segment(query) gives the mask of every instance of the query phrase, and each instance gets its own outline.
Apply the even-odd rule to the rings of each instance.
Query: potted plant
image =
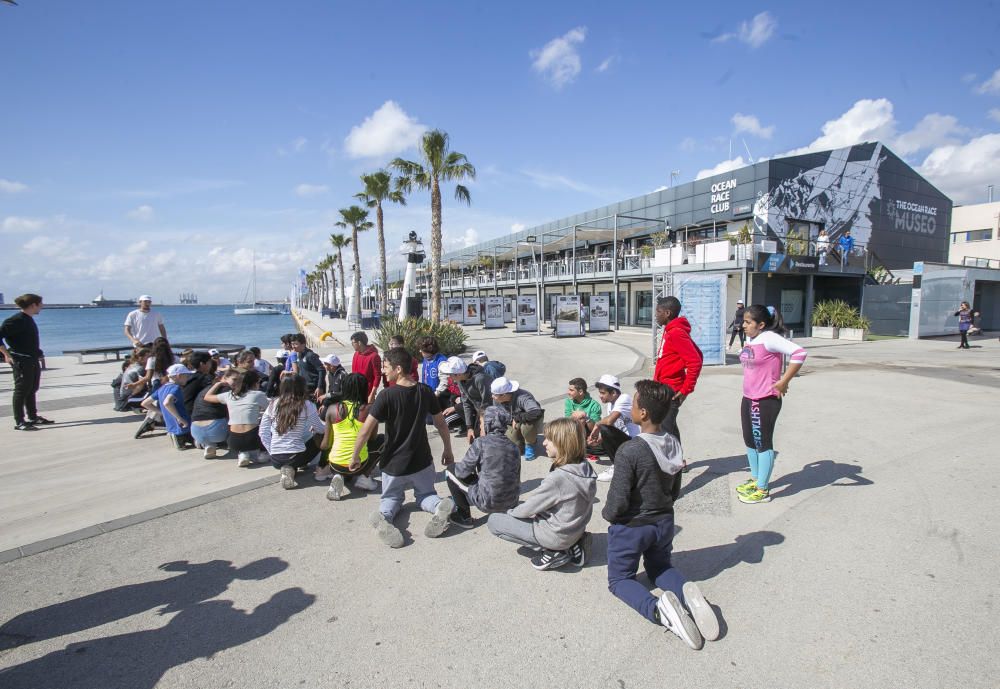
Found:
[[[828,301],[815,303],[812,314],[812,337],[816,338],[833,339],[838,339],[839,335],[839,327],[834,326],[833,322],[834,312],[834,302]]]
[[[849,325],[842,326],[840,330],[840,338],[853,341],[864,341],[870,329],[870,321],[859,313],[856,309],[852,309],[853,313],[851,319],[848,321]]]
[[[749,222],[747,220],[736,233],[729,236],[728,240],[734,247],[734,260],[751,260],[751,246],[753,238]]]

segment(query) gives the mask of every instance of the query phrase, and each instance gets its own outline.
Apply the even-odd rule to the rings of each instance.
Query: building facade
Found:
[[[948,263],[983,268],[1000,268],[1000,202],[955,206],[953,212],[950,236]]]
[[[650,325],[654,303],[655,274],[711,273],[727,275],[727,304],[734,305],[736,299],[779,306],[789,326],[807,332],[814,302],[838,297],[860,307],[865,283],[892,280],[892,269],[910,269],[916,261],[947,262],[952,202],[878,141],[844,148],[771,160],[589,210],[442,256],[443,297],[530,294],[545,292],[541,307],[548,318],[552,295],[581,294],[586,305],[590,295],[609,296],[615,325]],[[418,275],[418,288],[425,296],[429,291],[429,266]]]

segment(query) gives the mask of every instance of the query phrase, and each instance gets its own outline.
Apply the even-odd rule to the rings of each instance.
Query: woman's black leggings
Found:
[[[969,348],[968,337],[968,330],[960,330],[961,339],[960,346],[964,348]]]
[[[752,448],[760,452],[773,450],[773,434],[776,421],[781,409],[782,401],[780,397],[767,397],[756,401],[743,396],[741,408],[742,430],[746,448]]]

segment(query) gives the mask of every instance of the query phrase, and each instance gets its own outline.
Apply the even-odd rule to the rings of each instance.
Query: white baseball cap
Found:
[[[603,374],[597,382],[597,385],[612,388],[621,391],[621,387],[619,379],[615,376],[608,374]]]
[[[438,369],[440,373],[451,374],[463,374],[468,370],[468,366],[458,356],[452,356],[440,364]]]
[[[213,349],[208,350],[208,354],[213,357],[219,355],[220,355],[220,350],[218,349],[213,348]]]
[[[474,352],[471,358],[471,362],[476,363],[482,360],[488,360],[488,356],[485,352],[481,350],[476,350],[478,351]]]
[[[152,302],[152,297],[148,295],[142,295],[138,298],[138,302],[148,301]]]
[[[322,358],[322,362],[329,365],[334,366],[338,366],[342,363],[338,356],[334,354],[330,354]]]
[[[174,377],[179,375],[188,374],[194,373],[183,364],[174,364],[167,368],[167,373],[168,377]]]
[[[494,395],[500,395],[514,392],[519,389],[519,382],[510,380],[507,378],[502,376],[493,380],[491,384],[491,393]]]

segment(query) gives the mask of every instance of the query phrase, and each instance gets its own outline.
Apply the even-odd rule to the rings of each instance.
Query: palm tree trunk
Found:
[[[431,267],[432,271],[431,292],[431,319],[436,322],[441,320],[440,306],[441,300],[441,270],[442,236],[441,199],[439,181],[434,177],[431,181],[431,210],[432,214],[431,241]]]
[[[376,207],[377,238],[379,251],[380,265],[380,273],[381,283],[379,299],[380,307],[380,313],[384,314],[388,313],[387,287],[387,275],[386,258],[385,241],[383,225],[383,211],[381,203],[378,203]]]
[[[353,295],[355,302],[356,315],[360,318],[361,310],[361,293],[360,282],[361,278],[359,253],[358,248],[358,233],[357,226],[352,226],[352,245],[354,260],[354,280]]]
[[[342,249],[338,251],[337,257],[340,275],[340,303],[338,309],[342,315],[346,314],[345,278],[345,274],[342,256]]]

